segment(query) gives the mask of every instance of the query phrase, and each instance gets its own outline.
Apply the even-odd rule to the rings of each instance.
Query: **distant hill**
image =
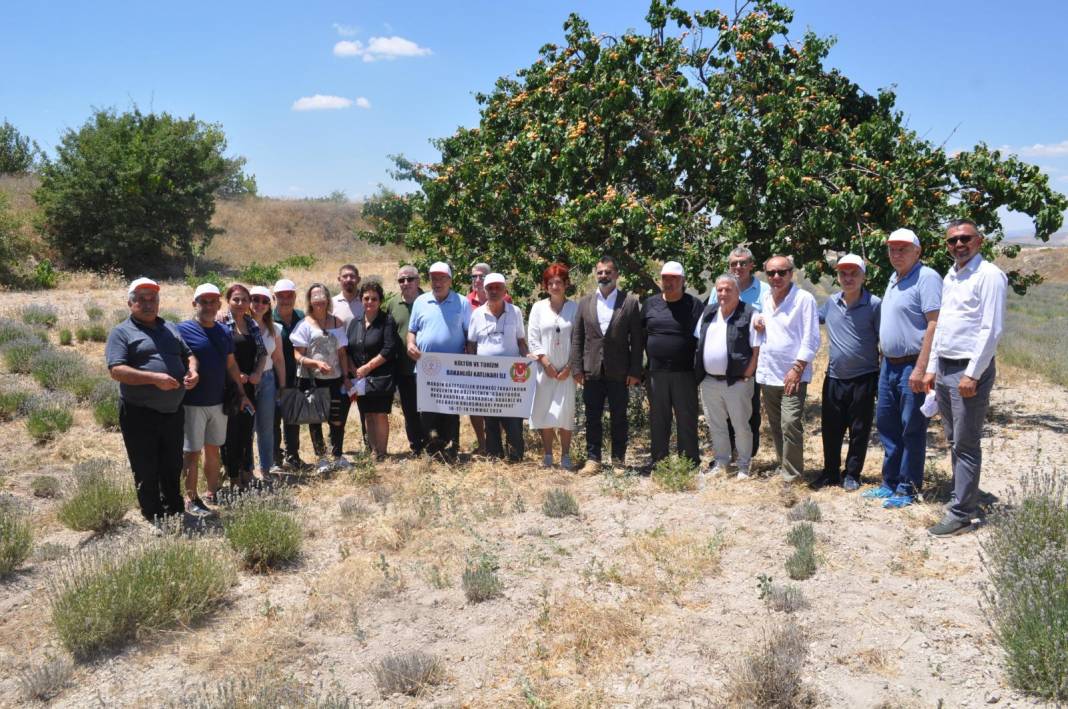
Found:
[[[1068,231],[1060,231],[1051,236],[1048,242],[1044,242],[1037,240],[1032,232],[1010,232],[1003,241],[1010,243],[1019,244],[1022,246],[1068,246]]]

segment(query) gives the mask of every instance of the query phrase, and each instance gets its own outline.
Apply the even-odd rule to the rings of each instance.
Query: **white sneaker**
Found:
[[[727,467],[719,462],[717,461],[712,464],[707,470],[706,475],[710,478],[714,478],[723,475],[727,472]]]
[[[350,461],[342,455],[340,456],[336,456],[333,460],[333,466],[340,470],[344,470],[350,468],[352,465]]]
[[[332,464],[330,459],[324,456],[318,459],[316,471],[319,474],[325,474],[330,472],[332,468]]]
[[[272,475],[280,475],[285,472],[284,468],[278,465],[273,465],[268,472]]]
[[[750,476],[747,470],[739,469],[736,475],[736,480],[741,480],[748,479]]]

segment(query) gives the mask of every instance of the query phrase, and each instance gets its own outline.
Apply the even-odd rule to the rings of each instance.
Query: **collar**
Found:
[[[602,301],[606,302],[611,299],[617,296],[619,292],[618,288],[614,288],[607,296],[602,295],[600,288],[596,289],[597,298]]]
[[[847,306],[850,308],[858,307],[870,304],[871,294],[863,285],[861,291],[859,298],[852,306]],[[844,293],[840,291],[831,296],[832,300],[837,304],[841,304],[845,303],[844,298]]]
[[[136,326],[142,328],[149,328],[158,329],[165,325],[165,321],[157,315],[155,319],[151,324],[147,324],[137,319],[131,314],[128,319]]]
[[[456,292],[450,289],[442,300],[439,301],[434,294],[432,290],[427,292],[430,301],[435,303],[439,305],[443,305],[451,299]]]
[[[984,260],[981,253],[977,252],[965,265],[964,267],[959,269],[955,262],[951,270],[953,274],[958,276],[966,272],[973,272],[977,270]]]
[[[773,311],[777,311],[785,307],[794,297],[798,287],[796,283],[791,282],[790,287],[786,295],[783,299],[781,303],[776,304],[775,300],[774,291],[769,288],[768,297]]]
[[[923,262],[918,260],[904,277],[899,277],[895,270],[891,277],[889,284],[891,287],[897,284],[907,280],[917,273],[919,269],[923,267]]]

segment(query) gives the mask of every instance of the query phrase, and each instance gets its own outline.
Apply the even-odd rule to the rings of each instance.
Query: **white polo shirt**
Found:
[[[525,339],[525,328],[522,312],[514,305],[504,302],[504,309],[499,319],[489,311],[488,304],[480,306],[472,312],[467,331],[468,341],[476,344],[477,355],[496,356],[520,356],[519,342]]]

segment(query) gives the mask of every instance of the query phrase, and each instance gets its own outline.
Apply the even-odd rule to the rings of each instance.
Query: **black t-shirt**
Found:
[[[648,298],[643,305],[641,314],[646,334],[646,351],[649,371],[693,371],[696,342],[694,332],[703,310],[702,304],[687,292],[678,300],[668,304],[660,293]]]

